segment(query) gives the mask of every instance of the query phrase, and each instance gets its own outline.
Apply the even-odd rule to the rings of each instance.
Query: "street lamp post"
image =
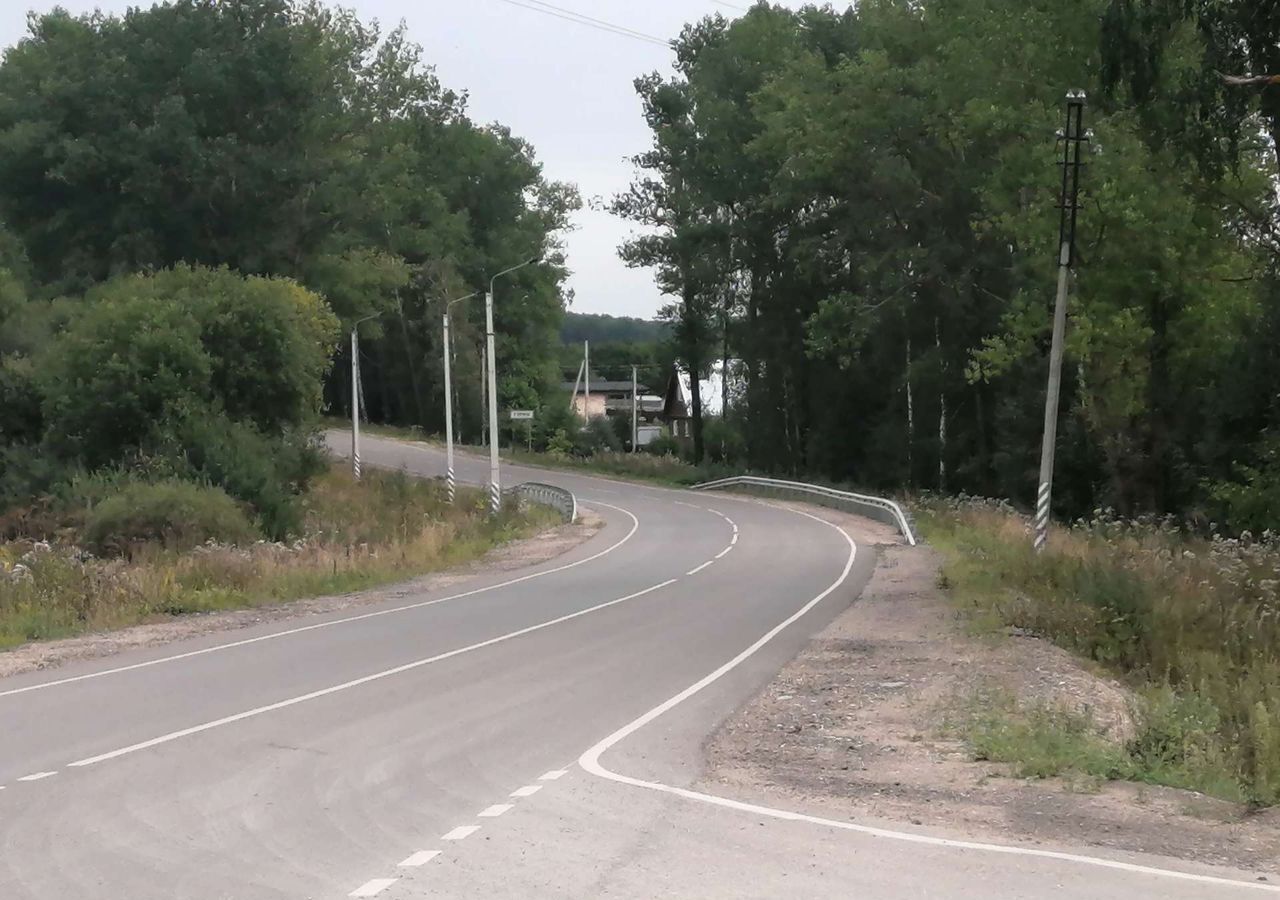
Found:
[[[501,495],[498,448],[498,419],[496,385],[496,360],[493,306],[495,283],[499,277],[540,261],[540,254],[517,265],[501,271],[490,278],[488,290],[485,295],[487,384],[488,402],[490,473],[489,494],[491,514],[496,516],[501,509]]]
[[[451,357],[450,308],[455,304],[476,296],[481,292],[474,292],[468,295],[451,300],[446,303],[445,312],[443,316],[443,343],[446,440],[446,486],[447,500],[451,505],[455,500],[456,486],[454,460],[453,420],[451,377]]]
[[[358,320],[352,325],[350,340],[351,344],[352,416],[352,450],[351,448],[353,478],[358,482],[361,478],[361,461],[359,445],[359,417],[360,393],[358,327],[364,322],[378,317],[381,313],[377,313]]]

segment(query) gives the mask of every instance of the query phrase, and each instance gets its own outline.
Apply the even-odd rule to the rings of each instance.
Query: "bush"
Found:
[[[681,454],[681,445],[677,440],[669,435],[661,435],[642,448],[644,452],[658,456],[669,456],[678,458]]]
[[[1226,521],[1236,533],[1248,530],[1257,535],[1265,531],[1280,532],[1280,441],[1280,437],[1269,437],[1262,442],[1256,466],[1238,466],[1238,473],[1244,483],[1228,482],[1218,484],[1213,491],[1213,496],[1220,506]]]
[[[106,499],[90,510],[86,518],[83,535],[85,544],[96,553],[107,555],[123,555],[143,543],[158,542],[170,549],[185,550],[212,540],[228,544],[247,543],[259,538],[259,534],[239,505],[225,492],[215,487],[172,480],[158,483],[134,483]]]
[[[709,417],[703,420],[703,434],[704,448],[707,461],[718,464],[735,464],[746,457],[746,444],[738,424],[722,417]]]
[[[174,473],[188,478],[206,481],[225,490],[231,496],[249,505],[257,514],[263,531],[275,541],[297,532],[302,525],[302,512],[296,500],[312,479],[325,468],[322,452],[299,432],[289,432],[277,438],[268,437],[251,425],[232,421],[224,416],[191,416],[173,424],[170,429],[172,433],[163,452],[171,459]]]
[[[153,275],[119,277],[89,292],[81,315],[49,346],[38,368],[46,432],[64,454],[92,469],[124,461],[129,454],[164,437],[157,426],[223,411],[232,419],[252,422],[265,432],[276,433],[306,423],[318,410],[322,380],[337,331],[337,322],[319,297],[286,280],[242,277],[228,270],[178,268]]]

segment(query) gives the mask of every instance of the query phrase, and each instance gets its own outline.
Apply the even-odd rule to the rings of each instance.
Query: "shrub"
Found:
[[[170,549],[185,550],[212,540],[229,544],[248,543],[260,536],[241,507],[225,492],[215,487],[171,480],[157,483],[134,483],[106,499],[90,510],[86,518],[83,537],[86,545],[99,554],[122,555],[143,543],[158,542]]]
[[[680,457],[681,445],[677,440],[669,435],[662,435],[649,443],[642,448],[647,453],[658,456]]]

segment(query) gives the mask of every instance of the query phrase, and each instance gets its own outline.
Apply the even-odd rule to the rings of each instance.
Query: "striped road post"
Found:
[[[1034,525],[1035,529],[1034,546],[1035,551],[1042,551],[1047,541],[1050,507],[1051,485],[1047,482],[1042,482],[1039,487]]]

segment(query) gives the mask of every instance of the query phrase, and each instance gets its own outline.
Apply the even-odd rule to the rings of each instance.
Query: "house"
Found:
[[[745,396],[745,378],[742,363],[737,360],[728,360],[728,378],[724,377],[724,361],[717,360],[712,365],[707,377],[699,380],[701,406],[703,417],[715,417],[724,415],[727,408],[735,407]],[[692,398],[692,384],[688,371],[677,366],[669,377],[662,407],[661,420],[670,427],[672,436],[681,439],[691,438]]]
[[[601,416],[631,416],[633,386],[631,380],[592,380],[588,391],[584,391],[580,383],[562,382],[561,389],[566,393],[573,393],[572,407],[576,414],[584,418],[593,418]],[[652,394],[647,385],[639,384],[638,415],[641,422],[652,422],[658,419],[663,407],[662,398]]]

